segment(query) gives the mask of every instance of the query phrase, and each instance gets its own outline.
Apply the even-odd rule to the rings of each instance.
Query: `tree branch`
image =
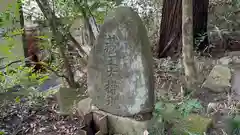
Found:
[[[57,72],[57,71],[53,69],[45,63],[43,62],[38,62],[30,61],[29,58],[30,57],[27,58],[23,60],[19,60],[13,61],[5,65],[0,67],[0,70],[2,70],[12,65],[13,64],[19,63],[22,62],[29,62],[31,64],[39,64],[43,66],[48,70],[49,70],[55,74],[56,76],[66,79],[67,82],[70,83],[70,79],[66,76],[63,74],[62,75]]]
[[[15,60],[17,61],[13,61],[5,65],[0,67],[0,70],[2,70],[8,67],[8,66],[12,66],[10,65],[22,62],[22,60]]]

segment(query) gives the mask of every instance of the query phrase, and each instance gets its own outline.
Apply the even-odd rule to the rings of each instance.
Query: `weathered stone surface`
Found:
[[[85,115],[91,112],[92,106],[91,101],[92,103],[92,99],[90,98],[84,98],[86,99],[82,99],[82,100],[78,102],[77,107],[79,114],[84,115]]]
[[[223,57],[218,60],[218,64],[225,65],[229,65],[232,61],[231,57]]]
[[[240,64],[240,55],[238,56],[233,56],[232,59],[232,64]]]
[[[58,105],[59,103],[60,113],[63,114],[68,114],[72,112],[73,106],[74,108],[76,104],[81,100],[85,98],[85,97],[80,96],[83,94],[81,92],[75,89],[69,88],[60,88],[58,92],[56,93],[57,99]]]
[[[150,123],[150,120],[144,121],[137,121],[134,119],[113,115],[112,114],[101,111],[98,111],[96,112],[102,114],[107,115],[108,123],[107,123],[109,131],[109,134],[114,134],[131,135],[142,135],[147,128],[148,128],[148,124]]]
[[[233,71],[232,87],[231,87],[233,94],[234,92],[233,97],[235,99],[240,100],[240,82],[239,84],[240,80],[240,68],[236,69]]]
[[[152,57],[149,40],[148,38],[146,29],[137,13],[128,7],[118,7],[106,18],[99,35],[96,44],[93,48],[90,53],[88,65],[88,91],[90,96],[93,100],[93,103],[100,109],[113,114],[123,116],[131,116],[135,114],[152,111],[154,104],[153,76]]]
[[[189,135],[189,132],[193,134],[204,135],[204,133],[206,133],[208,128],[210,125],[212,120],[209,118],[203,117],[199,115],[195,114],[191,114],[185,118],[178,123],[174,125],[174,133],[172,134]]]
[[[231,71],[228,67],[220,65],[216,65],[212,70],[206,80],[203,85],[203,87],[208,88],[213,91],[216,92],[221,92],[227,90],[229,90],[231,86],[230,82],[231,78]]]

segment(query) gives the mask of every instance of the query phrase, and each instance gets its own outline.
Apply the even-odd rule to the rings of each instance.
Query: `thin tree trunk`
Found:
[[[19,6],[20,24],[22,31],[23,29],[22,37],[23,47],[24,53],[24,57],[27,58],[28,56],[28,47],[27,43],[26,34],[24,23],[24,18],[22,6],[22,1],[20,0],[16,1],[18,2]],[[30,63],[27,61],[25,61],[26,66],[30,66]]]
[[[181,30],[182,22],[182,0],[164,0],[163,5],[162,13],[162,17],[160,31],[160,37],[157,48],[158,57],[161,58],[170,56],[172,57],[175,55],[179,56],[181,51],[182,43],[181,39],[182,35],[182,28]],[[203,51],[208,45],[208,38],[206,34],[207,32],[207,26],[208,6],[209,0],[193,0],[193,25],[194,41],[199,39],[198,38],[205,34],[205,38],[200,42],[193,45],[200,51]]]
[[[59,47],[59,49],[61,56],[63,59],[65,68],[67,72],[68,77],[67,81],[71,88],[72,87],[77,87],[77,83],[76,85],[74,78],[74,75],[71,69],[71,66],[68,60],[68,59],[65,54],[66,47],[67,41],[65,40],[65,36],[59,31],[60,29],[61,28],[57,27],[57,19],[55,15],[51,9],[48,2],[45,0],[36,0],[37,3],[44,15],[48,21],[50,25],[50,27],[52,31],[54,38],[56,42]]]
[[[97,35],[98,36],[100,31],[99,27],[96,22],[95,18],[94,18],[92,14],[90,18],[89,16],[88,22],[90,26],[90,27],[95,39],[97,39]]]
[[[192,0],[182,0],[182,41],[183,47],[182,45],[183,62],[185,74],[185,78],[187,86],[187,88],[191,88],[195,83],[197,79],[196,74],[196,69],[194,61],[193,46],[193,15]]]

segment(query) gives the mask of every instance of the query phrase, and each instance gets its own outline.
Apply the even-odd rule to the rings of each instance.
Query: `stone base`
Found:
[[[141,121],[137,121],[134,119],[126,117],[124,117],[113,115],[112,114],[101,111],[98,110],[98,111],[95,110],[94,112],[102,114],[107,116],[108,125],[109,133],[109,134],[113,134],[130,135],[142,135],[147,128],[150,121],[151,120]]]
[[[107,117],[107,121],[106,125],[108,126],[108,131],[107,131],[110,135],[114,134],[119,135],[143,135],[144,131],[147,130],[148,126],[148,125],[150,122],[150,120],[144,120],[140,118],[141,121],[138,121],[132,118],[118,116],[102,111],[101,111],[96,107],[92,105],[91,100],[92,102],[91,98],[88,98],[84,99],[79,102],[77,107],[79,114],[87,116],[89,113],[101,115]],[[141,116],[144,118],[150,119],[150,116],[146,115],[147,116]],[[95,123],[98,125],[102,125],[104,124],[99,124]],[[100,131],[104,131],[105,132],[104,130],[100,130]],[[138,117],[137,119],[139,120]]]
[[[80,135],[108,135],[107,116],[102,114],[96,113],[92,113],[92,112],[90,113],[85,115],[84,118],[85,126],[83,126],[80,132],[81,132]]]

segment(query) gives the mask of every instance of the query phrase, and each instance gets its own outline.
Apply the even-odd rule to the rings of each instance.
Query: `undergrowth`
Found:
[[[177,135],[174,130],[180,130],[190,135],[194,135],[195,134],[190,132],[184,127],[177,127],[180,129],[175,129],[174,123],[175,124],[181,122],[185,118],[190,115],[193,111],[197,111],[201,109],[202,109],[202,107],[200,103],[197,99],[186,99],[181,102],[177,103],[171,103],[160,101],[155,104],[155,110],[153,114],[152,124],[150,124],[151,126],[149,129],[149,135],[165,135],[170,133],[170,132]]]
[[[208,135],[212,135],[207,132],[209,128],[213,128],[210,126],[212,123],[212,119],[206,117],[199,114],[203,109],[203,107],[198,99],[194,99],[188,96],[181,100],[183,101],[172,103],[173,102],[164,101],[160,101],[155,104],[155,109],[153,113],[153,119],[152,119],[150,124],[149,125],[148,131],[149,135]],[[233,115],[235,116],[229,116],[229,118],[226,122],[226,127],[223,127],[226,129],[222,129],[224,134],[222,135],[239,135],[240,133],[240,117],[238,113],[237,113]],[[200,121],[195,121],[197,122],[193,125],[189,126],[185,118],[190,119],[194,119],[193,115],[197,116],[211,120],[211,122],[206,122],[201,123]],[[206,127],[203,132],[199,132],[198,128],[203,128],[201,127]],[[194,127],[197,127],[194,129],[190,129]],[[195,129],[197,129],[196,132],[195,131],[194,133]],[[209,125],[204,125],[204,124],[208,124]]]
[[[28,67],[20,66],[16,68],[7,67],[5,70],[0,71],[0,104],[1,108],[0,113],[0,119],[2,118],[9,117],[7,116],[11,114],[5,113],[11,111],[8,109],[12,108],[16,108],[16,110],[12,110],[13,112],[20,108],[21,111],[21,107],[22,108],[26,110],[26,108],[41,108],[45,102],[45,98],[53,94],[56,91],[50,91],[42,92],[37,89],[39,85],[43,83],[45,80],[49,78],[48,74],[34,73],[32,73],[32,68]],[[2,132],[0,128],[0,135],[4,135],[8,134],[4,131],[3,130]],[[25,112],[23,110],[22,114],[23,116]]]

